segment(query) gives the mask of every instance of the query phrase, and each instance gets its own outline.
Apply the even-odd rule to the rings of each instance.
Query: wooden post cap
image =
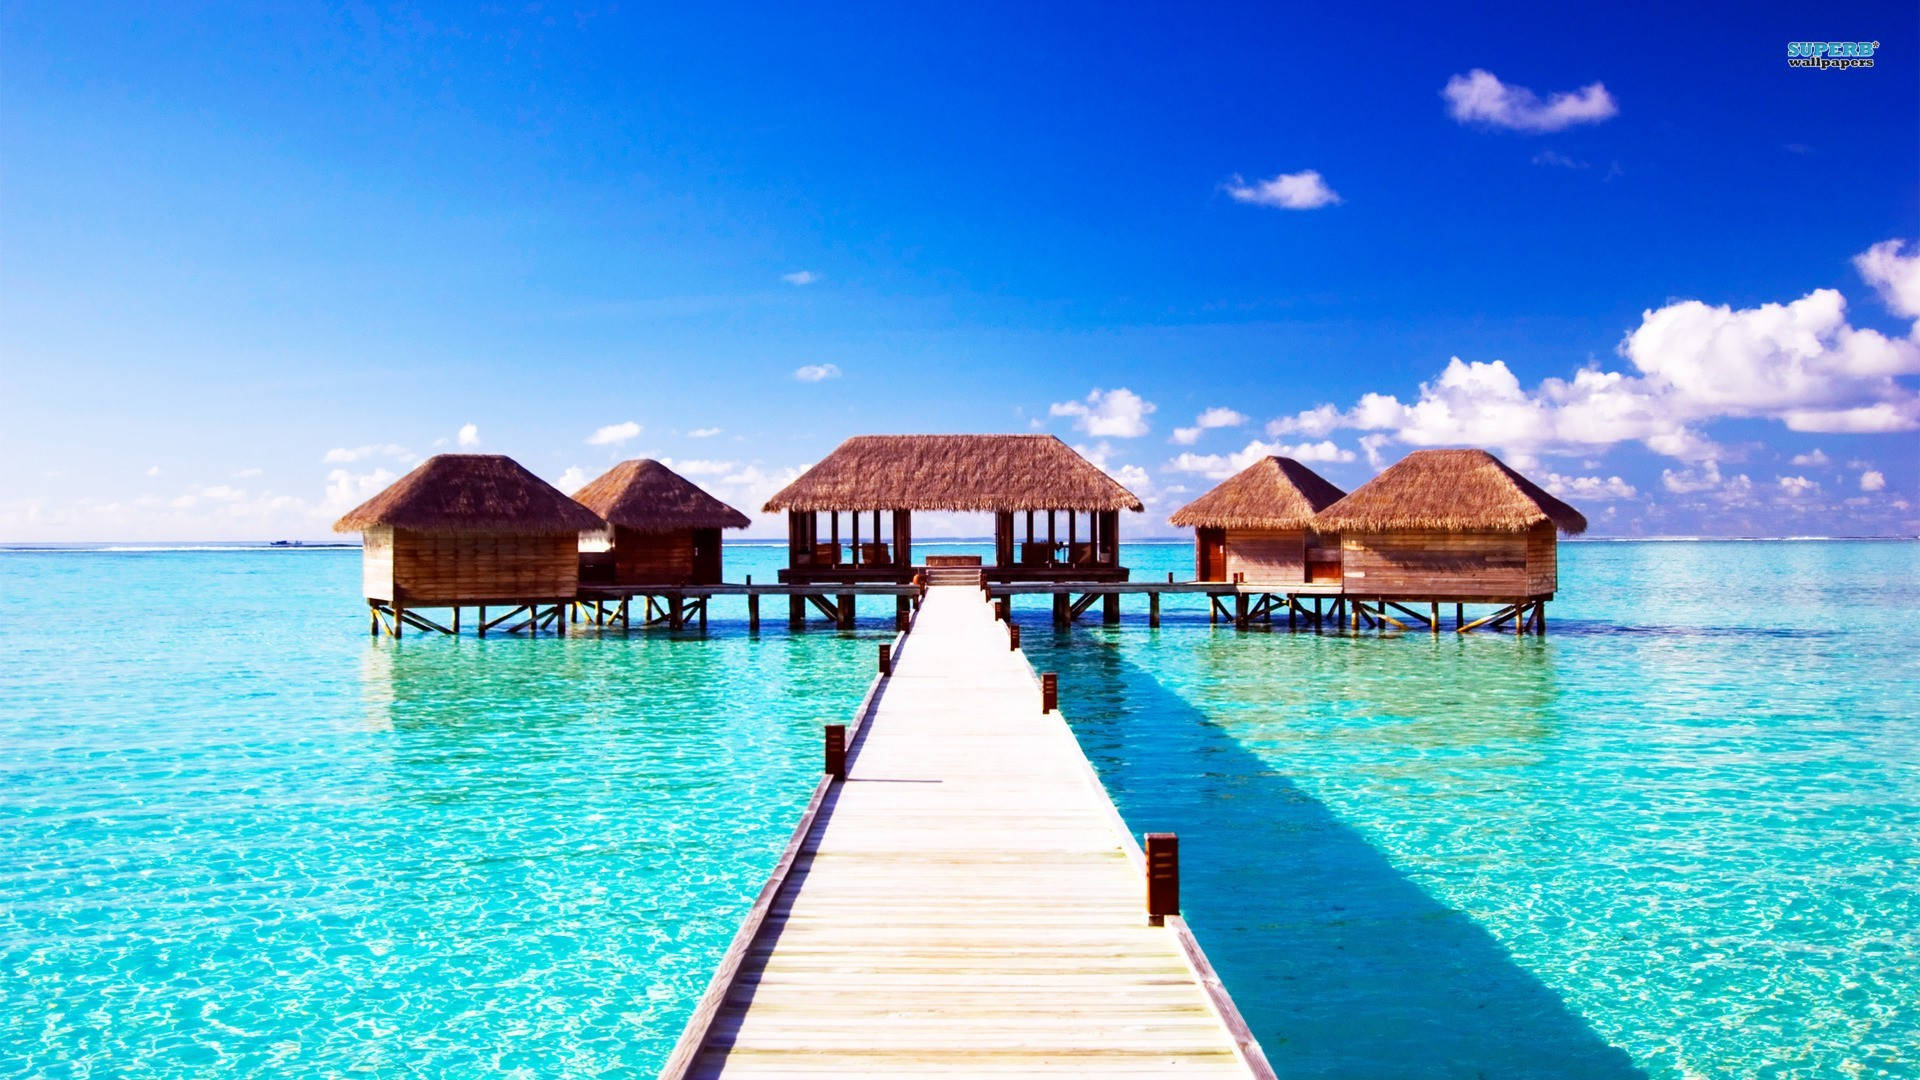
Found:
[[[1057,673],[1051,672],[1041,674],[1042,704],[1042,711],[1048,715],[1057,710],[1058,685],[1058,678]]]
[[[830,724],[825,727],[825,749],[824,772],[837,779],[844,779],[846,775],[846,727],[841,724]]]
[[[1146,833],[1144,846],[1146,871],[1146,904],[1149,925],[1163,925],[1166,916],[1180,914],[1179,888],[1178,839],[1175,833]]]
[[[878,647],[878,669],[881,675],[889,675],[892,671],[891,643],[881,643]]]

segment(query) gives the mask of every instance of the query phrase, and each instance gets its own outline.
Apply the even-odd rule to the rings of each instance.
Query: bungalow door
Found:
[[[1217,528],[1200,528],[1196,534],[1196,581],[1226,581],[1224,530]]]

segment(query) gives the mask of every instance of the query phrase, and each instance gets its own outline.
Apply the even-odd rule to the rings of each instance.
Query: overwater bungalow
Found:
[[[1346,493],[1291,457],[1265,456],[1173,513],[1171,525],[1195,528],[1195,580],[1283,586],[1339,580],[1339,549],[1336,537],[1325,537],[1313,528],[1314,516],[1343,497]]]
[[[873,435],[850,438],[767,502],[765,511],[788,513],[790,566],[780,574],[784,583],[909,582],[918,569],[913,562],[911,514],[916,511],[988,512],[994,515],[994,561],[981,569],[987,581],[1126,581],[1128,570],[1119,563],[1119,512],[1144,510],[1138,497],[1052,435]]]
[[[574,600],[578,585],[580,533],[607,529],[606,521],[504,455],[444,454],[432,457],[335,523],[335,531],[363,533],[363,590],[376,634],[383,626],[397,637],[402,625],[445,632],[458,631],[460,606],[508,605],[512,610],[495,624],[523,611],[534,628],[559,621],[559,606]],[[452,608],[451,626],[436,624],[417,614],[417,608]],[[482,610],[481,631],[490,627]]]
[[[721,531],[748,527],[750,519],[656,460],[638,459],[620,463],[575,493],[573,499],[607,521],[611,530],[606,536],[582,541],[581,578],[583,583],[617,585],[714,585],[723,581]]]
[[[1342,592],[1348,597],[1404,602],[1498,603],[1506,606],[1486,621],[1516,620],[1516,628],[1543,623],[1544,607],[1557,590],[1557,533],[1580,534],[1588,523],[1578,512],[1485,451],[1473,448],[1415,451],[1314,517],[1314,529],[1340,535]]]

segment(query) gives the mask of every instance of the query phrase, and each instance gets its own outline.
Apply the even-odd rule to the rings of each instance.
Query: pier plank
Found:
[[[795,838],[750,937],[744,931],[665,1075],[672,1077],[1273,1075],[1178,916],[1149,927],[1138,851],[1061,716],[1041,713],[1039,688],[1023,654],[1007,649],[1006,631],[977,587],[932,586],[889,675],[864,707],[845,781],[831,783]]]

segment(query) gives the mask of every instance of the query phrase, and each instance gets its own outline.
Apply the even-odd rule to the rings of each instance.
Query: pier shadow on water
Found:
[[[1244,1016],[1282,1077],[1360,1078],[1643,1077],[1626,1053],[1608,1043],[1473,919],[1435,899],[1332,811],[1114,648],[1078,639],[1047,658],[1061,668],[1065,712],[1134,831],[1171,830],[1181,834],[1183,909]]]

